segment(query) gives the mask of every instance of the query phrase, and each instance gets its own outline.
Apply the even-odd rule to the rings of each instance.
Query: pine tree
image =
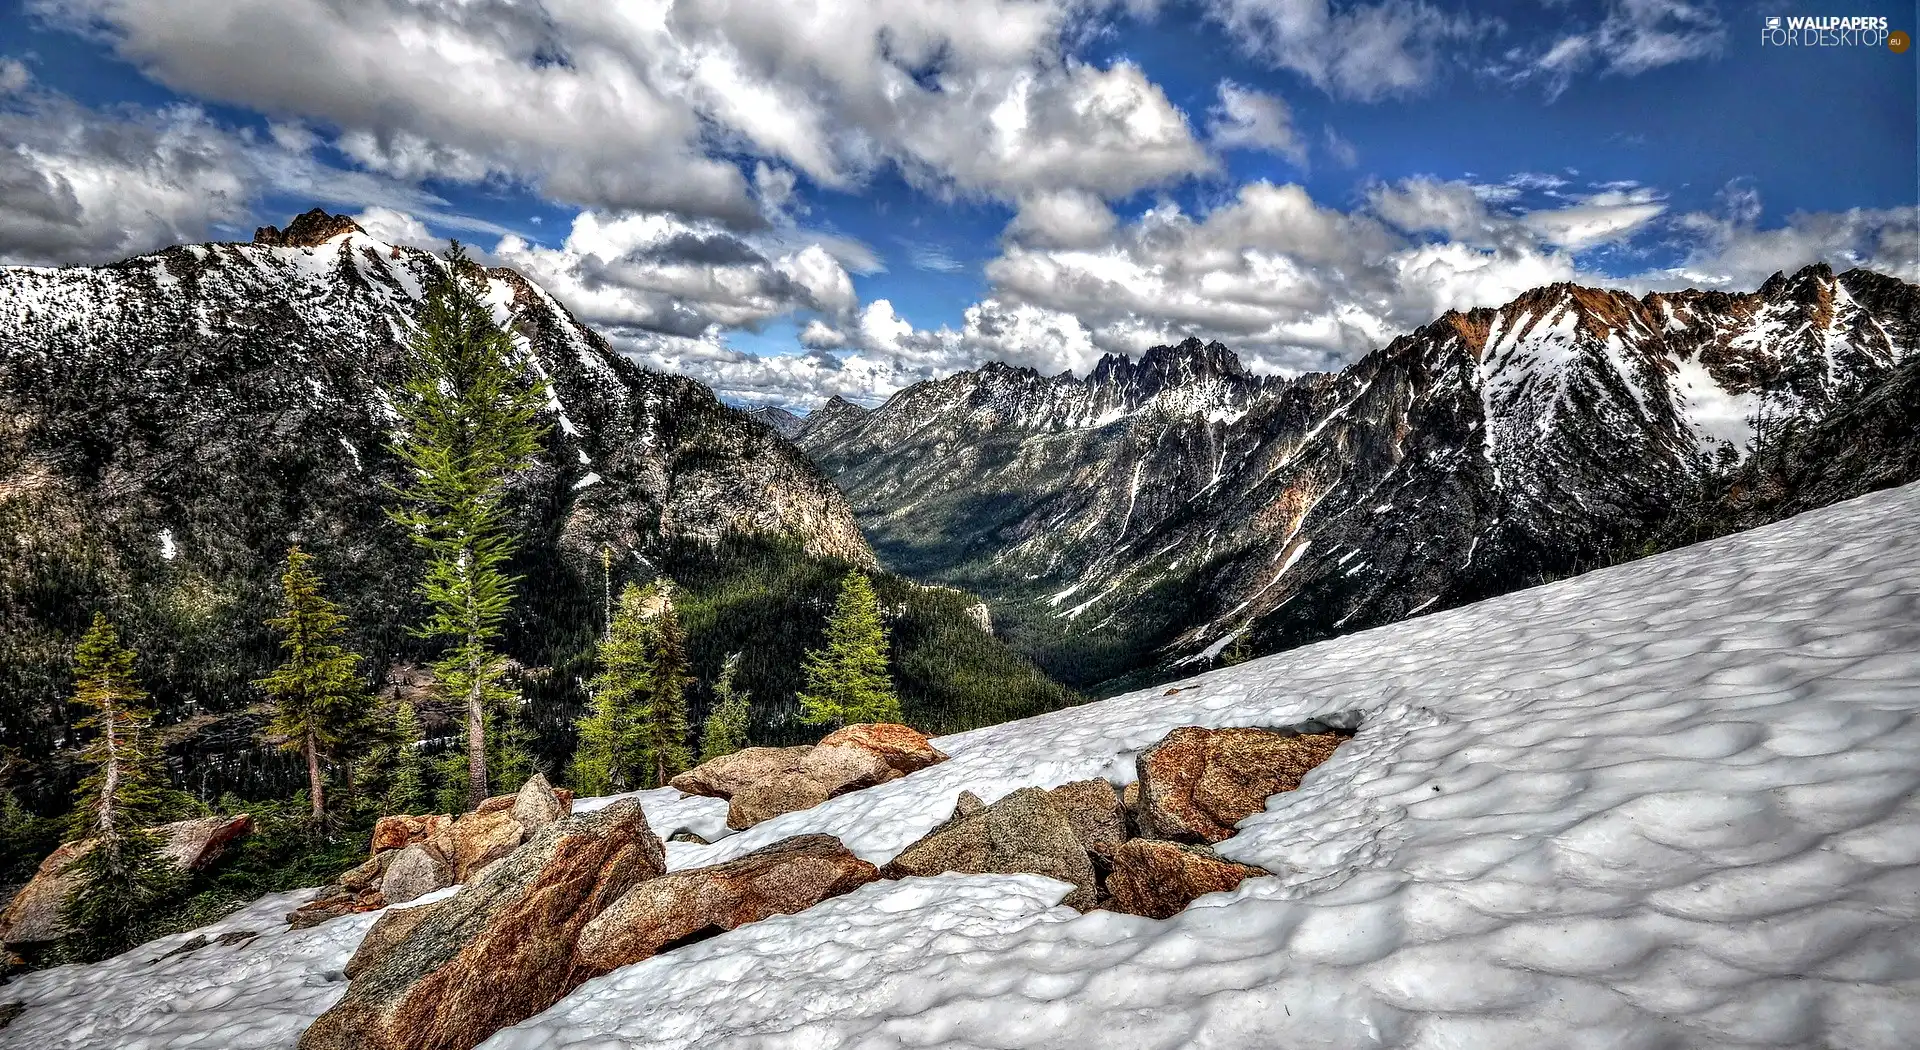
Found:
[[[99,955],[129,943],[148,909],[175,889],[178,877],[147,826],[160,799],[150,711],[140,705],[147,698],[132,676],[133,652],[120,646],[117,631],[104,615],[98,613],[77,649],[74,702],[93,711],[75,724],[77,728],[97,733],[78,759],[92,770],[78,788],[75,833],[92,844],[75,864],[72,888],[63,904],[63,918],[86,950]]]
[[[713,686],[714,702],[703,727],[700,760],[704,762],[736,752],[747,746],[750,710],[750,695],[735,688],[734,680],[742,653],[735,652],[726,659],[720,676]]]
[[[588,683],[592,696],[588,713],[577,725],[579,736],[574,758],[573,780],[575,788],[588,796],[626,791],[637,785],[640,773],[638,714],[650,673],[654,626],[649,615],[652,606],[660,602],[660,587],[629,584],[625,587],[597,652],[601,671]]]
[[[684,634],[672,603],[670,586],[661,588],[662,603],[652,634],[645,688],[637,715],[638,752],[643,770],[650,776],[652,786],[662,786],[688,766],[688,718],[685,690],[690,681]]]
[[[397,751],[386,799],[386,808],[389,812],[414,815],[423,814],[432,801],[430,786],[433,776],[432,764],[425,750],[421,724],[411,704],[402,702],[397,707],[392,729]]]
[[[257,682],[277,703],[272,729],[286,739],[285,749],[302,753],[307,768],[312,820],[320,823],[326,816],[323,762],[367,733],[371,702],[357,674],[362,658],[339,645],[345,619],[334,604],[320,594],[320,580],[309,565],[313,557],[295,546],[288,549],[286,570],[282,577],[283,613],[267,623],[281,634],[286,659],[279,668]]]
[[[834,612],[828,618],[825,647],[809,651],[803,661],[807,684],[799,695],[802,723],[835,727],[864,722],[901,722],[903,715],[888,672],[888,644],[872,585],[865,574],[854,569],[844,576]]]
[[[418,369],[394,398],[404,426],[394,450],[411,471],[411,482],[399,491],[406,506],[390,513],[428,553],[428,569],[420,589],[432,610],[419,635],[442,640],[449,646],[434,667],[438,690],[466,713],[468,805],[475,805],[488,795],[485,716],[511,695],[501,684],[506,661],[495,649],[517,580],[503,571],[517,544],[508,528],[504,499],[510,478],[533,461],[547,430],[537,417],[544,404],[540,390],[512,367],[513,344],[465,276],[472,265],[456,243],[447,254],[447,273],[434,283],[421,307],[412,347]]]

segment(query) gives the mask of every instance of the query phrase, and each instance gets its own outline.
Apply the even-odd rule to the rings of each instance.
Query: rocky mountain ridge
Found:
[[[903,390],[875,411],[802,431],[797,441],[847,492],[883,562],[897,570],[970,588],[994,600],[997,621],[1054,672],[1081,683],[1216,658],[1243,637],[1261,652],[1484,597],[1591,564],[1663,519],[1717,468],[1742,461],[1781,421],[1821,419],[1884,382],[1920,341],[1920,289],[1882,274],[1811,266],[1747,294],[1689,291],[1640,296],[1563,284],[1536,289],[1499,308],[1450,313],[1338,372],[1288,378],[1252,376],[1218,343],[1156,348],[1136,363],[1111,355],[1084,378],[993,365]]]

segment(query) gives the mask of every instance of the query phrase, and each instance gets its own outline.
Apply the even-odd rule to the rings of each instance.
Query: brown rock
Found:
[[[389,908],[365,934],[361,943],[344,968],[344,974],[350,980],[369,968],[413,932],[416,927],[437,909],[445,905],[444,901],[407,908]]]
[[[1129,837],[1139,836],[1140,786],[1137,780],[1126,785],[1121,792],[1121,805],[1123,816],[1126,821]]]
[[[976,794],[969,790],[962,790],[957,797],[955,810],[952,819],[967,817],[980,813],[986,808],[986,803]]]
[[[819,782],[801,773],[788,773],[744,787],[733,795],[729,802],[727,825],[740,831],[782,814],[810,808],[830,798],[826,788]]]
[[[1110,860],[1128,837],[1118,794],[1110,783],[1103,778],[1069,783],[1049,790],[1048,794],[1066,814],[1076,838],[1091,855]]]
[[[879,754],[863,748],[841,745],[814,747],[802,758],[800,773],[820,785],[830,797],[896,779],[904,774],[890,766]]]
[[[849,746],[865,749],[879,757],[898,773],[903,775],[947,760],[948,756],[931,746],[928,737],[905,725],[885,723],[851,725],[833,732],[819,742],[820,747]]]
[[[593,813],[571,816],[548,827],[476,882],[436,907],[395,944],[376,954],[355,976],[345,995],[299,1039],[300,1050],[469,1050],[494,1032],[544,1010],[592,974],[573,960],[578,931],[635,884],[663,873],[664,853],[637,803],[625,799]]]
[[[670,786],[688,794],[731,799],[736,792],[758,782],[769,780],[776,776],[796,772],[809,749],[806,745],[782,748],[752,747],[708,761],[671,779]]]
[[[375,855],[355,868],[348,871],[338,879],[338,885],[355,892],[378,888],[394,858],[402,851],[396,850],[388,850]]]
[[[376,855],[385,851],[400,849],[412,844],[430,840],[453,820],[450,816],[436,814],[421,816],[383,816],[377,821],[372,835],[370,852]]]
[[[1294,790],[1308,771],[1326,760],[1349,734],[1334,732],[1298,734],[1251,728],[1211,729],[1184,726],[1173,731],[1138,757],[1141,835],[1165,840],[1213,843],[1231,836],[1238,821],[1263,810],[1270,794]]]
[[[67,931],[61,915],[72,881],[68,869],[93,846],[93,839],[61,845],[43,860],[30,882],[18,891],[0,915],[0,941],[7,945],[46,943],[60,939]],[[251,832],[253,826],[250,816],[243,814],[232,817],[209,817],[170,823],[152,829],[160,840],[161,852],[181,871],[200,871],[214,862],[232,842]]]
[[[449,865],[438,859],[423,846],[416,844],[390,854],[381,855],[394,857],[378,887],[381,894],[389,904],[402,904],[434,891],[453,884],[453,872]]]
[[[339,234],[364,231],[347,215],[332,215],[320,208],[315,208],[294,218],[284,232],[272,225],[257,228],[253,238],[255,244],[289,247],[316,247]]]
[[[1044,790],[1024,787],[970,816],[956,816],[907,848],[880,871],[883,878],[929,876],[947,872],[974,873],[1033,873],[1072,883],[1076,888],[1063,902],[1082,911],[1091,908],[1096,901],[1095,875],[1087,852],[1076,837],[1067,814]]]
[[[354,891],[338,886],[325,888],[318,897],[286,915],[286,920],[294,930],[310,928],[339,917],[378,910],[387,906],[388,902],[377,890]]]
[[[570,806],[560,800],[556,793],[542,774],[536,773],[525,782],[516,796],[510,814],[531,835],[568,814]]]
[[[526,838],[524,828],[512,815],[509,806],[488,811],[465,814],[438,833],[428,845],[450,864],[453,882],[466,883],[474,873],[486,865],[512,852]]]
[[[1269,875],[1264,869],[1228,861],[1206,846],[1136,838],[1126,843],[1115,853],[1113,870],[1105,882],[1109,898],[1104,905],[1112,910],[1159,919],[1167,918],[1185,909],[1191,902],[1204,894],[1231,890],[1248,878]]]
[[[599,974],[647,958],[665,950],[777,914],[793,914],[876,879],[875,867],[853,855],[833,836],[814,834],[786,839],[722,864],[665,875],[637,885],[582,929],[575,956],[579,966]]]

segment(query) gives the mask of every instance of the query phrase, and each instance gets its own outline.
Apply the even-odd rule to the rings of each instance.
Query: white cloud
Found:
[[[1489,22],[1447,12],[1422,0],[1384,0],[1374,3],[1335,3],[1331,0],[1207,0],[1207,12],[1239,40],[1240,46],[1250,54],[1297,73],[1330,94],[1365,100],[1415,93],[1428,88],[1439,74],[1442,58],[1456,47],[1489,31]]]
[[[1049,247],[1073,247],[1099,243],[1111,235],[1117,224],[1116,216],[1098,196],[1082,191],[1066,190],[1031,195],[1021,200],[1016,215],[1008,229],[1009,235],[1026,243]]]
[[[352,216],[355,222],[370,236],[390,244],[401,244],[436,252],[446,248],[446,240],[433,236],[426,224],[413,215],[389,207],[372,207]]]
[[[1596,25],[1563,35],[1540,49],[1517,48],[1512,54],[1520,65],[1496,64],[1495,73],[1512,80],[1543,79],[1554,96],[1564,91],[1573,77],[1592,68],[1604,74],[1632,76],[1669,65],[1716,56],[1725,48],[1726,29],[1713,5],[1685,0],[1609,0],[1606,16]]]
[[[1217,86],[1219,102],[1209,114],[1208,136],[1215,147],[1261,150],[1287,157],[1297,167],[1306,168],[1308,151],[1293,127],[1291,111],[1284,101],[1277,96],[1223,80]]]

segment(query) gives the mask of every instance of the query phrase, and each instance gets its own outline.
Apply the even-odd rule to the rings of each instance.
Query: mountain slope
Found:
[[[282,758],[261,752],[252,681],[278,657],[263,627],[288,542],[308,548],[376,670],[420,661],[429,653],[404,629],[417,621],[418,552],[384,513],[401,468],[387,446],[395,417],[384,393],[406,374],[411,307],[442,263],[434,255],[372,239],[346,219],[314,211],[282,231],[263,227],[254,243],[181,246],[102,268],[0,269],[0,524],[20,541],[0,548],[0,745],[51,763],[29,777],[47,801],[59,795],[70,648],[96,607],[117,618],[142,654],[140,670],[177,742],[175,775],[203,792],[254,787],[285,770]],[[528,538],[514,568],[524,578],[506,649],[525,667],[522,689],[542,700],[526,711],[551,759],[564,757],[580,692],[574,671],[599,631],[606,594],[667,567],[700,569],[699,550],[739,536],[776,541],[786,560],[871,567],[874,559],[838,489],[771,429],[720,402],[698,382],[639,369],[519,273],[498,268],[481,274],[497,317],[512,324],[524,369],[550,386],[549,439],[537,466],[516,482],[513,523]],[[780,725],[791,698],[760,690],[757,722]],[[788,612],[814,624],[816,614],[797,604]]]
[[[1660,522],[1713,464],[1744,457],[1755,420],[1822,418],[1886,377],[1920,337],[1920,290],[1879,274],[1811,267],[1747,295],[1689,291],[1640,297],[1561,284],[1534,291],[1501,308],[1449,314],[1339,372],[1288,379],[1248,375],[1226,348],[1194,342],[1152,350],[1138,364],[1110,355],[1086,379],[994,366],[910,388],[859,419],[801,432],[799,443],[846,491],[885,565],[987,594],[1007,634],[1065,680],[1084,684],[1217,655],[1240,638],[1266,651],[1487,596],[1589,563]]]

